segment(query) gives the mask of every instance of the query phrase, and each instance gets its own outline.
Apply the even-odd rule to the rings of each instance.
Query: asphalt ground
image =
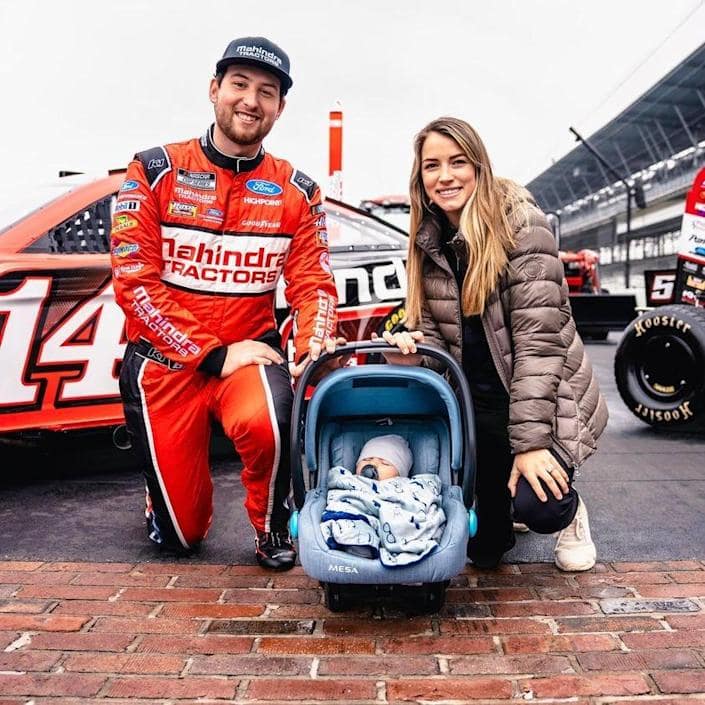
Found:
[[[107,436],[70,438],[40,452],[14,448],[0,448],[0,560],[27,561],[160,562],[174,559],[158,553],[146,539],[143,515],[143,482],[129,456],[111,448]],[[619,399],[611,369],[619,335],[612,334],[607,342],[587,345],[610,409],[610,420],[597,452],[584,467],[575,483],[588,508],[599,562],[705,559],[705,524],[701,518],[705,503],[705,433],[657,432],[635,418]],[[238,464],[224,442],[217,445],[213,465],[215,521],[196,559],[200,563],[227,564],[253,564],[253,534],[244,512]],[[553,537],[530,534],[517,534],[517,545],[504,559],[511,564],[552,561]]]

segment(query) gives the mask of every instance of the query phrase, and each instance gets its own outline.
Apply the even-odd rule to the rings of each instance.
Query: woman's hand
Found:
[[[419,365],[423,356],[417,353],[416,343],[424,343],[424,334],[420,331],[404,331],[392,334],[388,331],[383,331],[383,339],[390,345],[398,348],[401,353],[382,353],[386,361],[391,364],[412,365]],[[380,338],[373,332],[370,339],[377,342]]]
[[[542,480],[557,500],[562,499],[563,495],[569,492],[569,478],[566,472],[547,449],[539,449],[515,455],[512,469],[510,475],[508,486],[512,497],[516,497],[516,490],[519,479],[523,475],[541,502],[546,502],[548,498],[539,480]]]

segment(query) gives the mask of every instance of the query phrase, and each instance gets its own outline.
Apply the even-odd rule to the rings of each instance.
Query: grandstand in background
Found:
[[[699,168],[705,167],[705,43],[619,115],[593,134],[585,137],[588,144],[603,157],[612,170],[606,169],[584,144],[580,143],[570,152],[527,184],[540,206],[559,220],[562,250],[594,249],[600,253],[602,286],[614,291],[643,288],[643,270],[675,267],[675,256],[685,196]],[[638,208],[632,195],[630,235],[627,242],[627,189],[623,182],[627,182],[632,192],[642,186],[646,208]]]

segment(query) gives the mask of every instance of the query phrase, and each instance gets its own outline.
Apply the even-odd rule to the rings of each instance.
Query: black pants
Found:
[[[569,467],[554,453],[556,459],[566,471],[571,481],[569,492],[559,501],[544,486],[549,501],[541,502],[525,478],[520,477],[513,503],[507,484],[514,460],[509,443],[508,432],[508,407],[506,398],[502,399],[495,396],[483,396],[476,393],[473,397],[475,416],[477,456],[476,496],[476,506],[478,517],[478,534],[468,543],[468,556],[485,559],[499,557],[513,546],[515,542],[511,519],[524,523],[534,532],[547,534],[566,528],[574,518],[578,505],[578,495],[572,484],[573,469]]]

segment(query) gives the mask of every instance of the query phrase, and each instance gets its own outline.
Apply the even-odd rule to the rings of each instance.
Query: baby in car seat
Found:
[[[445,524],[445,515],[441,506],[441,482],[438,474],[422,473],[408,477],[414,460],[408,443],[402,436],[394,434],[372,437],[363,446],[353,471],[342,466],[332,467],[328,473],[328,489],[327,504],[321,518],[321,530],[328,547],[368,558],[379,558],[385,566],[408,565],[421,559],[437,547]]]
[[[371,479],[381,481],[397,477],[408,477],[413,461],[412,454],[407,441],[401,436],[394,434],[374,437],[367,441],[361,450],[355,468],[355,474]]]

